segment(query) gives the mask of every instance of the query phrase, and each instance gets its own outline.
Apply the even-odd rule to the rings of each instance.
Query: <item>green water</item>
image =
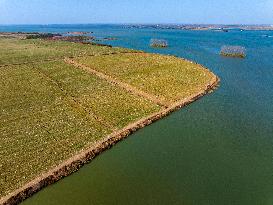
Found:
[[[272,32],[265,31],[257,32],[243,32],[233,31],[228,33],[166,30],[128,30],[117,28],[97,28],[89,28],[99,35],[117,36],[119,40],[111,43],[115,45],[140,49],[150,52],[156,52],[175,55],[191,59],[208,67],[221,78],[221,86],[218,90],[185,108],[139,131],[101,155],[78,172],[43,190],[22,204],[27,205],[58,205],[139,204],[220,205],[273,205],[273,38],[264,38],[264,33],[273,36]],[[247,59],[224,58],[218,55],[221,46],[226,44],[246,46],[247,52]],[[147,46],[151,38],[163,38],[169,40],[170,48],[163,50],[153,50]]]

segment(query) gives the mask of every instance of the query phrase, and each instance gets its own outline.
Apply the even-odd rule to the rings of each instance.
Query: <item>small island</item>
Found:
[[[17,204],[43,188],[78,170],[82,166],[90,161],[102,152],[137,130],[152,123],[185,106],[216,88],[219,82],[219,78],[203,66],[190,61],[172,56],[145,53],[141,51],[84,43],[82,38],[72,37],[63,37],[59,35],[32,33],[0,33],[0,44],[1,92],[1,123],[3,127],[0,140],[1,146],[5,147],[0,160],[2,167],[1,172],[0,203]]]
[[[168,46],[168,42],[166,40],[162,39],[151,39],[150,44],[151,47],[156,48],[167,48]]]
[[[220,53],[220,55],[227,57],[241,58],[245,58],[246,56],[246,49],[244,47],[240,46],[222,46]]]

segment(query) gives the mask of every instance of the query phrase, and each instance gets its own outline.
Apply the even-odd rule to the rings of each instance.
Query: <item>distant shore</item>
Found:
[[[251,25],[239,24],[100,24],[106,27],[108,27],[113,26],[118,28],[133,29],[167,29],[171,30],[175,29],[177,30],[202,31],[221,31],[225,32],[230,30],[249,31],[273,31],[273,23],[272,25],[266,24],[256,24]],[[86,35],[94,33],[91,31],[85,31],[75,30],[75,28],[71,27],[71,31],[66,31],[62,34],[75,35]],[[37,32],[18,32],[18,33],[23,34],[37,34]],[[49,27],[52,25],[48,24],[50,25],[36,25],[32,26],[35,27],[39,28],[39,26],[45,27]],[[6,28],[13,27],[13,25],[0,25],[0,27]],[[17,32],[9,32],[12,34],[16,34]],[[4,33],[8,33],[3,31],[4,32],[0,32],[0,35]],[[92,26],[92,24],[85,24],[88,25]],[[68,27],[69,29],[69,25],[67,25]],[[114,37],[110,37],[110,39],[112,38]]]
[[[139,29],[143,28],[158,29],[171,29],[186,30],[190,30],[195,31],[193,30],[200,31],[223,31],[225,32],[229,30],[233,30],[235,29],[243,31],[252,31],[250,30],[257,31],[264,30],[273,31],[273,25],[218,25],[212,24],[214,25],[198,24],[132,24],[130,25],[124,25],[124,28],[135,28]]]

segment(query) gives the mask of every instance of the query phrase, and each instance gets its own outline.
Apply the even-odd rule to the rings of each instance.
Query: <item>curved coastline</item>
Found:
[[[51,170],[46,173],[41,174],[41,175],[24,186],[16,190],[10,194],[0,199],[0,204],[7,205],[11,205],[18,204],[36,193],[44,188],[77,171],[84,165],[90,162],[97,156],[104,151],[111,148],[111,147],[135,132],[140,129],[151,124],[156,121],[161,119],[167,116],[173,112],[182,108],[201,98],[203,96],[211,92],[217,88],[219,84],[220,80],[217,76],[210,71],[213,76],[209,83],[208,83],[204,89],[200,90],[195,94],[174,103],[167,108],[162,109],[162,110],[147,117],[141,119],[137,121],[126,126],[126,127],[111,134],[93,144],[87,149],[70,158]],[[198,63],[182,58],[184,60],[199,65]],[[203,66],[200,66],[204,69],[209,70]]]

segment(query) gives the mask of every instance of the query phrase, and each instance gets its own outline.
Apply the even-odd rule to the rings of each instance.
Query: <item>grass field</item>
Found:
[[[73,43],[62,41],[57,41],[41,40],[37,39],[33,40],[22,40],[14,38],[8,38],[0,37],[0,66],[6,64],[22,63],[32,61],[39,61],[49,59],[57,59],[65,57],[72,57],[80,55],[97,55],[110,53],[127,52],[135,52],[129,49],[117,48],[111,48],[103,46],[92,46],[84,44],[77,43]]]
[[[197,65],[177,58],[152,54],[136,53],[129,54],[126,52],[136,52],[128,49],[114,48],[55,41],[31,40],[21,40],[14,38],[0,38],[0,143],[0,198],[17,189],[41,174],[52,168],[111,133],[122,128],[131,123],[165,108],[142,96],[137,95],[96,75],[64,62],[64,57],[76,57],[80,55],[85,57],[75,58],[75,61],[85,64],[91,68],[117,79],[144,92],[148,95],[158,96],[159,98],[172,103],[182,98],[187,97],[204,88],[212,78],[213,74]],[[52,62],[44,61],[48,59],[56,59]],[[117,53],[110,55],[103,54]],[[23,65],[13,65],[23,63]]]
[[[1,105],[1,123],[0,127],[1,133],[0,143],[1,185],[1,195],[14,186],[18,187],[23,183],[30,179],[40,172],[59,163],[63,160],[73,155],[77,151],[84,149],[88,145],[98,139],[142,117],[157,111],[160,109],[157,105],[154,105],[148,101],[137,97],[129,93],[125,92],[121,89],[110,84],[62,62],[56,62],[37,65],[29,65],[6,67],[1,69],[0,99]]]
[[[113,77],[117,78],[142,90],[157,96],[163,100],[172,103],[180,99],[187,97],[201,89],[209,82],[212,76],[212,73],[204,69],[199,65],[171,56],[166,56],[154,54],[140,53],[134,54],[120,54],[108,56],[95,56],[79,58],[78,61],[79,62]]]

